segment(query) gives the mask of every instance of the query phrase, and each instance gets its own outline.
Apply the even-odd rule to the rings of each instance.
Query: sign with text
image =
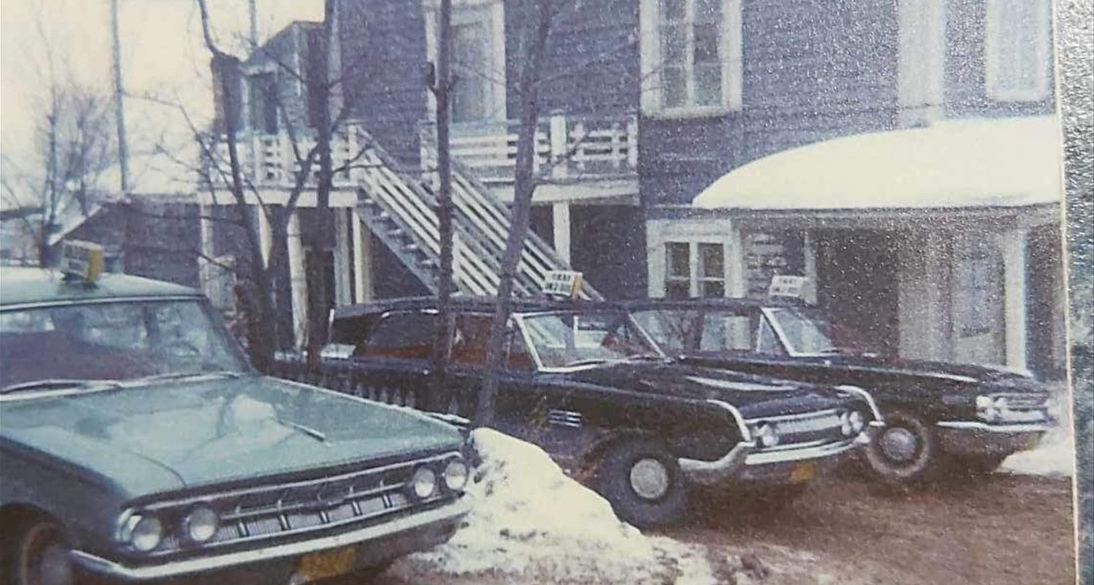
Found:
[[[772,278],[768,292],[768,297],[786,297],[800,299],[807,279],[801,276],[777,275]]]
[[[556,297],[574,298],[580,293],[582,282],[582,273],[574,271],[548,271],[545,276],[542,290],[545,295]]]
[[[60,267],[61,273],[89,282],[96,282],[104,270],[104,250],[102,246],[90,242],[71,240],[63,243]]]

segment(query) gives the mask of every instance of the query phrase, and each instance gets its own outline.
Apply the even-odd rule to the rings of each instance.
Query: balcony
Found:
[[[637,114],[607,117],[569,116],[560,113],[540,119],[536,132],[534,168],[541,181],[534,198],[540,202],[586,199],[634,198],[638,191],[637,161],[638,157]],[[501,200],[511,202],[514,181],[519,121],[511,120],[499,123],[453,124],[451,139],[452,157],[469,170]],[[435,160],[435,124],[428,122],[420,126],[420,139],[423,167],[430,168]]]

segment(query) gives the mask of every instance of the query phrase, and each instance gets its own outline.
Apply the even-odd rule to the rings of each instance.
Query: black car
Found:
[[[995,469],[1009,454],[1034,447],[1052,422],[1048,410],[1050,395],[1046,387],[1027,374],[984,366],[899,359],[837,348],[831,339],[829,323],[818,309],[788,300],[694,299],[686,300],[647,300],[624,303],[631,315],[661,347],[684,363],[825,384],[851,384],[868,389],[877,401],[887,426],[865,451],[868,468],[885,482],[912,484],[940,470],[981,474]]]
[[[815,476],[835,468],[839,462],[856,454],[880,425],[870,394],[853,387],[839,389],[672,363],[624,311],[595,303],[544,302],[519,302],[510,322],[507,352],[496,404],[495,427],[541,446],[573,471],[588,470],[588,478],[625,520],[642,527],[676,520],[684,510],[689,488],[695,484],[759,492],[773,502],[789,501]],[[350,306],[334,311],[331,344],[325,349],[323,383],[338,389],[407,406],[438,409],[436,397],[430,394],[430,355],[438,311],[432,298],[421,298]],[[464,418],[472,413],[485,370],[487,341],[493,310],[491,299],[456,300],[447,385],[451,395],[439,408]],[[282,362],[286,376],[303,370]]]

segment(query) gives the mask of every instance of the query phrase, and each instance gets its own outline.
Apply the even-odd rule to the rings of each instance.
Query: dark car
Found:
[[[462,491],[468,474],[460,431],[423,415],[315,387],[259,375],[250,367],[205,299],[196,290],[120,274],[105,274],[94,284],[38,268],[4,268],[0,270],[0,446],[4,470],[0,480],[2,583],[63,585],[78,582],[87,574],[128,582],[174,580],[217,583],[297,583],[340,574],[377,572],[395,557],[441,544],[452,535],[471,503]]]
[[[560,303],[519,301],[510,322],[504,370],[501,374],[495,413],[496,428],[540,445],[571,470],[584,470],[623,519],[640,526],[663,524],[681,516],[691,484],[758,491],[773,501],[792,499],[810,479],[856,453],[876,427],[876,411],[867,392],[854,388],[837,389],[796,382],[774,382],[763,377],[671,363],[624,312],[594,303]],[[324,354],[326,384],[409,406],[438,408],[466,418],[473,410],[484,374],[493,300],[465,298],[454,302],[454,329],[446,387],[451,397],[440,400],[430,392],[430,356],[437,316],[434,299],[421,298],[343,307],[334,312],[332,343]]]
[[[876,399],[887,426],[865,452],[869,469],[883,480],[907,485],[942,469],[976,474],[992,471],[1011,453],[1034,447],[1050,425],[1048,389],[1026,374],[985,366],[900,359],[836,348],[830,336],[828,322],[817,309],[789,300],[695,299],[691,300],[648,300],[625,303],[632,316],[664,349],[685,363],[823,384],[850,384],[866,388]]]

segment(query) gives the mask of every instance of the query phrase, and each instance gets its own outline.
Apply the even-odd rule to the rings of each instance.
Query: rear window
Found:
[[[360,348],[359,355],[367,355],[419,359],[428,359],[431,355],[435,318],[434,314],[419,312],[408,312],[391,314],[382,319],[373,329],[367,343]]]

